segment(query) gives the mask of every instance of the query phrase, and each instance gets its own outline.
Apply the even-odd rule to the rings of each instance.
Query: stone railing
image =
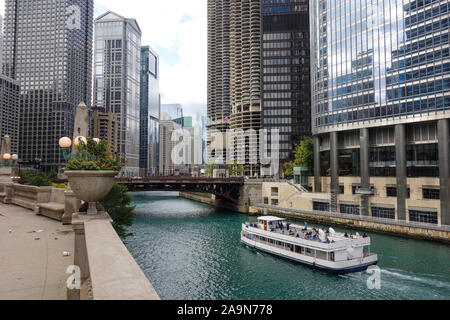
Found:
[[[0,183],[0,201],[6,204],[13,204],[28,209],[32,210],[38,215],[43,215],[56,220],[61,221],[65,224],[71,224],[72,215],[79,210],[81,203],[76,198],[71,190],[59,189],[51,187],[42,187],[23,185],[15,183]]]
[[[73,225],[75,232],[75,249],[74,264],[80,267],[82,286],[80,290],[75,289],[67,291],[69,300],[82,300],[86,299],[99,300],[159,300],[160,298],[113,228],[109,217],[107,213],[95,215],[74,215]]]
[[[74,265],[80,267],[82,288],[67,291],[67,299],[74,300],[94,299],[99,300],[159,300],[159,297],[154,289],[111,225],[112,220],[106,212],[96,215],[79,214],[81,202],[77,199],[71,190],[59,189],[51,187],[39,187],[22,185],[8,182],[0,183],[0,202],[16,205],[32,210],[37,214],[61,221],[65,224],[72,224],[75,233],[74,256]]]

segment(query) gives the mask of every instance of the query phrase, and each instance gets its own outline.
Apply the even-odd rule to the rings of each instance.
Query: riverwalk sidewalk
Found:
[[[71,226],[64,226],[59,222],[37,215],[32,211],[15,206],[0,204],[0,300],[66,300],[66,281],[69,276],[65,273],[68,266],[73,265],[74,243],[74,234]],[[71,256],[64,256],[63,252],[69,252]]]

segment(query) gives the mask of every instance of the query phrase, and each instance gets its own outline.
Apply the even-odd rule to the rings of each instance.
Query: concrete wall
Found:
[[[99,300],[159,300],[160,298],[149,281],[127,249],[111,225],[111,221],[108,215],[96,215],[92,216],[84,215],[79,215],[74,218],[73,224],[75,232],[75,265],[80,266],[84,293],[79,290],[68,290],[68,300],[88,299]]]
[[[409,199],[406,199],[406,220],[409,221],[409,213],[408,208],[420,208],[437,210],[438,215],[439,226],[442,221],[440,200],[431,200],[423,199],[423,186],[439,188],[440,184],[439,178],[407,178],[405,183],[409,186],[411,193]],[[370,185],[375,188],[375,195],[369,197],[369,208],[373,204],[389,205],[395,207],[396,213],[396,217],[398,220],[397,198],[387,196],[387,186],[397,186],[397,179],[394,177],[370,177]],[[352,195],[352,189],[353,185],[357,185],[361,183],[361,178],[357,177],[339,177],[339,184],[344,186],[345,193],[338,196],[338,202],[351,202],[356,204],[360,203],[361,199],[360,195]],[[323,191],[326,194],[330,192],[330,188],[331,178],[327,177],[321,177],[321,183]],[[309,177],[309,186],[312,187],[315,185],[314,181],[314,177]]]

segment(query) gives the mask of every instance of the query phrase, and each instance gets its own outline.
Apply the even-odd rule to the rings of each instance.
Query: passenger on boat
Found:
[[[349,238],[349,236],[346,231],[344,235],[345,238]]]

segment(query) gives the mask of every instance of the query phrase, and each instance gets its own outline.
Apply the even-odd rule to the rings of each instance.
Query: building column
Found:
[[[337,201],[338,203],[339,187],[339,174],[338,151],[338,132],[330,132],[330,156],[331,178],[331,208],[330,206],[331,212],[338,212],[338,206]]]
[[[361,186],[362,190],[366,191],[370,191],[370,182],[369,159],[369,129],[365,128],[360,130],[360,159],[361,181]],[[364,216],[369,216],[369,195],[361,195],[361,214]]]
[[[443,119],[438,121],[438,129],[439,151],[439,161],[440,183],[441,214],[441,225],[450,225],[450,154],[449,137],[450,133],[449,126],[450,128],[449,119]]]
[[[314,192],[322,192],[321,181],[321,169],[320,148],[320,137],[315,135],[314,140],[314,188]]]
[[[406,202],[407,192],[406,179],[407,173],[406,146],[406,126],[403,124],[398,124],[395,128],[395,134],[396,156],[396,166],[397,188],[397,208],[398,220],[406,220]]]

